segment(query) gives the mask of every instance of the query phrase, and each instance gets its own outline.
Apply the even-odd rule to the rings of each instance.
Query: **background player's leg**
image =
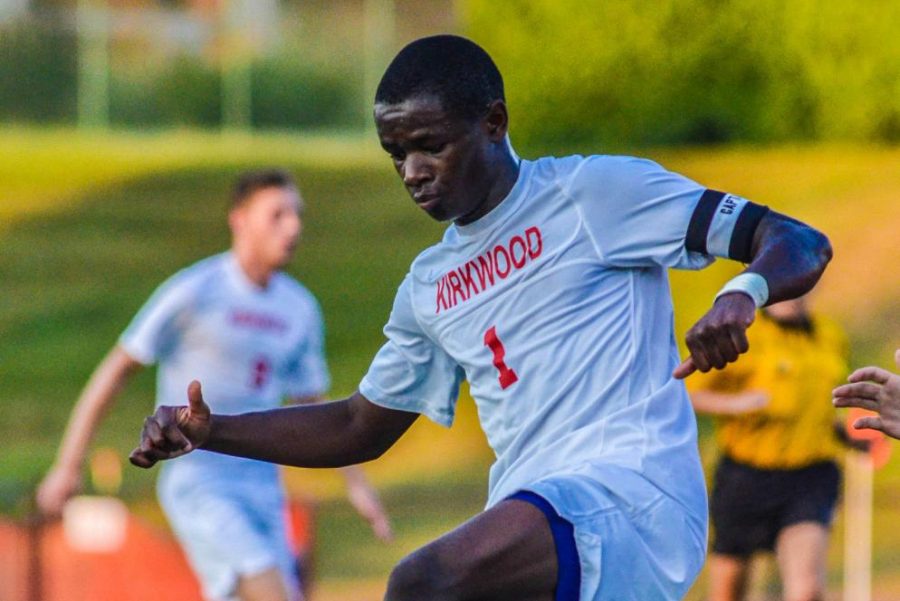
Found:
[[[272,568],[256,574],[240,577],[237,588],[238,596],[241,601],[292,601],[287,591],[280,570]]]
[[[517,500],[506,500],[408,556],[392,572],[385,601],[450,601],[553,601],[557,578],[557,563],[554,539],[545,515],[530,503]]]
[[[747,586],[749,569],[749,558],[727,555],[716,553],[711,553],[707,565],[709,577],[709,601],[741,601],[745,596]]]
[[[823,524],[816,522],[800,522],[787,527],[779,534],[776,545],[776,554],[783,583],[785,601],[818,601],[824,598],[826,576],[825,571],[829,534],[828,530]]]

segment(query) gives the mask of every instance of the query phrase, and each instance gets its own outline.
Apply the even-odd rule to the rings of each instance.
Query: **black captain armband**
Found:
[[[707,189],[701,197],[691,217],[684,245],[689,251],[733,259],[748,264],[752,259],[752,245],[755,232],[761,220],[769,210],[768,207],[758,205],[740,197],[713,190]]]

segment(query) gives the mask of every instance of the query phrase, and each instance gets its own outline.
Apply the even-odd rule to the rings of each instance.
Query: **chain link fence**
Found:
[[[361,130],[369,126],[372,95],[383,67],[398,48],[419,35],[456,30],[453,5],[450,0],[68,0],[0,0],[0,122],[70,124],[86,127],[148,128],[191,127],[242,129],[331,130]]]

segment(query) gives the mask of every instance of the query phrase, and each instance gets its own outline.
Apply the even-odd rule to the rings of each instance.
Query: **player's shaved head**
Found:
[[[240,206],[254,195],[258,191],[268,188],[290,188],[297,189],[296,183],[291,174],[281,169],[272,168],[246,172],[240,175],[234,185],[231,196],[230,209],[234,209]]]
[[[502,76],[491,58],[484,49],[466,38],[450,35],[438,35],[417,40],[404,47],[389,65],[377,89],[375,99],[375,104],[399,104],[408,99],[420,96],[432,96],[437,98],[445,110],[455,116],[473,120],[484,116],[494,100],[505,100]]]

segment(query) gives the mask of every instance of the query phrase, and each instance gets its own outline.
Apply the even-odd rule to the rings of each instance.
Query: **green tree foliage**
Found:
[[[517,142],[569,149],[601,143],[613,146],[711,142],[849,139],[900,142],[900,3],[893,0],[871,0],[855,3],[832,0],[515,0],[496,3],[462,0],[459,7],[468,34],[488,49],[504,72]]]
[[[15,122],[36,121],[62,122],[75,119],[75,97],[66,93],[75,87],[76,75],[76,57],[74,36],[45,28],[20,26],[7,28],[0,32],[0,120]]]

